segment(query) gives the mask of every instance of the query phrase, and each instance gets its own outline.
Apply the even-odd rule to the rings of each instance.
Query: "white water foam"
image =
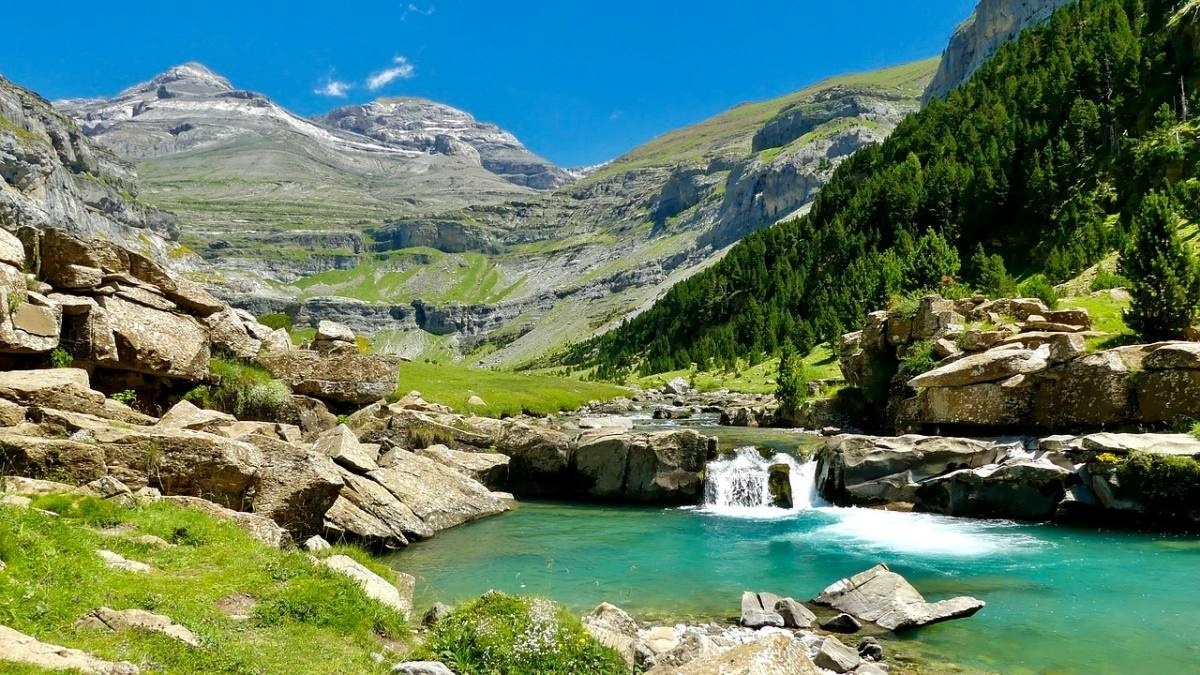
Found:
[[[748,447],[735,450],[730,458],[710,462],[707,467],[703,512],[727,516],[753,518],[776,518],[789,517],[800,511],[811,509],[819,501],[815,494],[815,462],[800,463],[792,456],[780,453],[766,459],[756,448]],[[794,506],[790,510],[772,506],[773,499],[768,486],[769,468],[780,463],[789,468],[789,480]]]

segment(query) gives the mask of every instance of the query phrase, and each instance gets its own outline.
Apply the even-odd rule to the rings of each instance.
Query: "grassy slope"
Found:
[[[516,415],[525,410],[534,414],[553,414],[563,410],[573,410],[592,400],[605,400],[629,394],[627,390],[610,384],[585,382],[545,375],[534,375],[471,369],[446,365],[413,362],[401,365],[398,391],[402,394],[412,390],[420,391],[426,400],[448,405],[458,411],[490,416]],[[475,394],[485,401],[486,405],[479,407],[467,406],[467,400]]]
[[[841,76],[829,79],[783,97],[761,102],[742,104],[723,114],[700,123],[656,138],[621,157],[588,178],[592,181],[636,168],[674,164],[697,158],[722,149],[744,145],[743,154],[748,155],[750,142],[754,133],[785,106],[801,101],[819,91],[834,86],[854,86],[899,89],[918,97],[937,67],[938,57],[881,70]]]
[[[775,393],[778,359],[769,359],[757,365],[739,369],[734,372],[712,371],[699,371],[694,376],[695,387],[701,391],[714,391],[722,389],[746,393]],[[806,376],[811,380],[841,379],[841,375],[836,358],[826,345],[818,345],[804,359]],[[643,387],[660,387],[665,383],[677,377],[693,380],[691,371],[681,370],[641,377],[635,383]]]
[[[407,628],[399,614],[367,598],[353,582],[311,562],[304,553],[279,551],[262,545],[231,523],[216,521],[199,512],[160,503],[129,510],[92,498],[53,496],[38,499],[34,505],[64,514],[57,518],[22,508],[0,507],[0,557],[8,566],[0,576],[0,623],[55,644],[82,649],[107,659],[132,661],[146,672],[325,673],[334,665],[343,672],[387,672],[370,657],[387,643],[407,637]],[[78,618],[102,605],[116,609],[139,608],[165,614],[191,630],[204,642],[200,649],[190,649],[166,637],[140,632],[116,633],[73,627]],[[109,569],[94,552],[104,548],[151,565],[155,570],[145,575]],[[248,621],[235,621],[218,609],[217,602],[234,594],[246,594],[259,602]],[[131,541],[131,536],[153,534],[177,545],[163,550]],[[130,536],[104,537],[98,529],[120,523],[136,528]],[[385,572],[365,555],[357,552],[353,556]]]

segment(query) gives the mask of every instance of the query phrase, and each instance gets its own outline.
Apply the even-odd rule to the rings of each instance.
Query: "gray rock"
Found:
[[[396,573],[398,581],[402,582],[399,587],[379,576],[348,556],[339,554],[320,560],[322,564],[339,573],[348,576],[358,584],[367,596],[399,612],[407,619],[412,612],[412,592],[415,579],[402,573]]]
[[[891,630],[917,627],[947,620],[971,616],[984,606],[984,602],[964,596],[929,604],[902,576],[888,570],[887,565],[880,564],[863,572],[839,581],[825,589],[813,602],[828,606]]]
[[[138,609],[114,610],[107,607],[100,607],[77,622],[76,626],[119,632],[127,630],[138,630],[165,635],[190,647],[200,647],[201,643],[198,637],[185,627],[174,622],[170,617]]]
[[[856,649],[861,658],[877,662],[881,662],[884,657],[884,650],[878,639],[871,637],[866,637],[858,642]]]
[[[82,651],[46,643],[5,626],[0,626],[0,653],[5,661],[26,665],[33,668],[60,671],[71,671],[94,675],[136,675],[140,672],[137,667],[127,662],[113,662],[104,660]]]
[[[913,388],[948,387],[960,387],[968,385],[1001,381],[1019,375],[1043,371],[1049,366],[1050,350],[1047,345],[1034,350],[1022,349],[1010,349],[994,350],[970,355],[911,379],[908,384]]]
[[[314,450],[331,458],[334,462],[347,469],[356,473],[365,474],[378,469],[377,458],[377,452],[371,452],[369,448],[362,445],[352,431],[346,425],[342,424],[322,434],[314,445]]]
[[[772,633],[747,644],[695,659],[681,666],[661,665],[647,671],[647,675],[815,675],[819,672],[800,642],[789,635]]]
[[[444,663],[433,661],[421,661],[419,662],[408,662],[397,664],[391,668],[391,672],[406,675],[455,675]]]
[[[816,666],[837,673],[843,673],[853,670],[860,664],[862,659],[856,650],[844,644],[834,636],[828,636],[823,640],[813,661]]]
[[[783,618],[785,627],[794,629],[799,628],[809,628],[817,621],[817,617],[806,606],[791,598],[784,598],[775,603],[774,610]]]
[[[431,627],[449,615],[453,610],[451,606],[441,603],[435,603],[422,615],[422,625],[426,627]]]
[[[582,622],[588,633],[602,644],[616,651],[631,668],[637,665],[638,647],[640,642],[636,622],[625,612],[619,608],[608,603],[602,603],[583,618]]]
[[[862,624],[852,615],[845,613],[841,613],[822,623],[821,628],[825,630],[840,633],[856,633],[862,629]]]
[[[319,535],[315,535],[304,541],[303,546],[304,550],[311,552],[317,552],[330,549],[332,546],[329,542]]]

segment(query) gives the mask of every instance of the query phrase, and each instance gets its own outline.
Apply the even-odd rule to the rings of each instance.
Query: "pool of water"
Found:
[[[750,446],[769,448],[775,451],[802,457],[810,456],[819,446],[823,444],[825,439],[813,432],[788,429],[720,426],[718,414],[703,413],[684,420],[655,420],[645,416],[634,417],[635,431],[664,431],[674,429],[693,429],[705,435],[716,437],[718,441],[718,447],[723,451]]]
[[[444,532],[393,557],[394,567],[418,576],[418,605],[463,601],[491,589],[550,597],[581,613],[606,600],[644,617],[731,617],[737,614],[741,592],[749,588],[809,599],[831,582],[882,561],[906,577],[931,600],[968,593],[989,603],[976,617],[932,626],[907,634],[929,658],[953,661],[975,671],[1011,673],[1200,673],[1200,539],[1100,531],[867,510],[817,507],[792,511],[637,508],[524,503],[511,513]]]

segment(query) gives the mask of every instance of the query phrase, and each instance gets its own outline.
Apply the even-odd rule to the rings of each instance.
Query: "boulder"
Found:
[[[337,500],[324,517],[326,529],[340,537],[349,537],[362,540],[377,546],[392,548],[404,546],[412,539],[428,538],[433,535],[435,530],[414,513],[410,507],[381,485],[370,478],[342,471],[344,485]]]
[[[929,604],[903,577],[890,571],[886,565],[881,564],[832,584],[813,600],[818,604],[828,606],[891,630],[902,630],[947,620],[971,616],[985,605],[982,601],[964,596]]]
[[[774,606],[775,612],[781,616],[784,622],[784,627],[792,629],[808,629],[816,622],[817,618],[810,610],[801,603],[791,598],[784,598],[777,601]]]
[[[1046,428],[1070,427],[1078,425],[1097,426],[1122,423],[1132,418],[1135,408],[1135,398],[1130,369],[1119,351],[1110,350],[1083,356],[1039,375],[1031,410],[1032,421],[1035,425]]]
[[[247,331],[245,323],[235,310],[231,308],[226,308],[205,318],[202,323],[209,329],[213,351],[220,353],[225,353],[244,359],[250,359],[257,355],[262,346],[262,341],[253,336]]]
[[[856,649],[849,647],[833,636],[827,636],[821,643],[813,662],[817,667],[837,673],[845,673],[855,669],[860,665],[862,659]]]
[[[1123,456],[1133,452],[1140,452],[1155,454],[1200,457],[1200,440],[1189,434],[1153,433],[1146,434],[1102,432],[1083,436],[1079,442],[1083,449],[1095,454],[1106,453]]]
[[[400,588],[379,576],[348,556],[339,554],[324,558],[319,562],[334,571],[349,577],[359,585],[367,596],[401,613],[406,619],[410,618],[412,607],[412,587],[416,580],[410,576],[397,573],[399,577],[408,577],[400,583],[408,593],[402,592]]]
[[[328,410],[325,404],[315,398],[293,394],[289,396],[278,416],[278,422],[293,425],[299,429],[304,440],[310,441],[315,440],[317,435],[338,425],[338,418]]]
[[[142,574],[150,572],[153,569],[147,564],[139,561],[128,559],[121,555],[111,551],[105,550],[98,550],[97,554],[105,563],[110,568],[123,571]]]
[[[693,430],[632,434],[601,430],[587,433],[580,437],[572,459],[572,474],[585,488],[587,497],[596,499],[640,503],[695,504],[703,493],[703,472],[710,453],[711,441]]]
[[[747,591],[742,594],[742,613],[741,624],[747,628],[763,628],[770,626],[777,628],[783,628],[784,624],[783,618],[775,610],[775,606],[779,601],[779,596],[769,593],[755,593]]]
[[[450,528],[472,520],[501,513],[510,509],[507,503],[493,495],[485,486],[433,460],[405,451],[399,451],[389,468],[373,470],[368,476],[405,504],[424,524],[436,531]]]
[[[268,517],[288,531],[294,539],[300,540],[323,530],[325,514],[337,499],[344,482],[334,462],[323,454],[276,439],[257,435],[249,435],[247,441],[262,451],[263,459],[253,494],[251,504],[254,513]]]
[[[58,304],[39,294],[28,290],[22,295],[15,295],[7,289],[0,289],[0,351],[23,353],[41,353],[48,352],[58,346],[62,330],[63,310]]]
[[[861,630],[863,626],[859,620],[847,613],[841,613],[819,624],[822,629],[833,632],[846,634],[855,633]]]
[[[81,651],[42,642],[8,627],[0,625],[0,661],[21,664],[34,668],[57,671],[72,671],[92,675],[136,675],[140,672],[137,667],[127,662],[113,662],[104,660]]]
[[[139,609],[116,610],[106,607],[100,607],[78,621],[75,626],[117,632],[136,630],[161,634],[183,643],[190,647],[200,647],[201,643],[198,637],[185,627],[174,622],[170,617]]]
[[[801,642],[786,634],[772,633],[747,644],[714,654],[695,659],[679,667],[668,665],[659,666],[647,671],[647,675],[815,675],[820,672],[809,657]]]
[[[151,309],[118,297],[101,296],[96,300],[106,314],[108,326],[116,345],[116,358],[106,357],[95,361],[100,365],[120,370],[128,370],[157,376],[197,382],[207,378],[210,355],[209,330],[190,316]]]
[[[986,352],[970,355],[912,378],[908,383],[912,388],[949,387],[960,387],[968,385],[1006,380],[1016,375],[1033,373],[1045,370],[1049,365],[1050,349],[1044,346],[1036,350],[1020,349],[991,350]]]
[[[92,443],[83,443],[64,438],[41,438],[8,431],[0,431],[0,463],[6,472],[11,472],[32,478],[67,476],[76,483],[83,484],[101,478],[107,473],[104,449]]]
[[[1169,370],[1176,369],[1193,370],[1200,369],[1200,343],[1194,342],[1177,342],[1157,345],[1146,356],[1143,362],[1144,368],[1148,370]]]
[[[624,431],[630,431],[634,427],[632,418],[612,415],[600,417],[585,417],[580,419],[578,423],[580,429],[590,430],[599,429],[618,429]]]
[[[1021,333],[1001,340],[994,346],[1001,347],[1008,347],[1014,345],[1019,345],[1026,349],[1035,350],[1045,345],[1049,346],[1049,361],[1053,364],[1068,362],[1083,355],[1086,351],[1086,342],[1083,335],[1076,333],[1070,333],[1039,331]]]
[[[326,539],[319,535],[314,535],[303,542],[302,547],[305,551],[312,552],[318,552],[331,549],[332,546]]]
[[[214,410],[203,409],[186,400],[181,400],[165,413],[155,425],[163,429],[184,429],[196,431],[216,432],[220,427],[238,422],[233,415]]]
[[[821,496],[837,503],[914,501],[918,482],[961,468],[976,468],[996,463],[1008,454],[1008,447],[985,441],[945,437],[904,436],[893,438],[882,438],[852,435],[830,437],[817,454],[816,483]]]
[[[768,490],[772,499],[772,506],[783,509],[793,509],[793,496],[791,486],[790,465],[781,463],[771,465],[768,469]]]
[[[935,295],[923,297],[912,320],[911,340],[936,340],[961,327],[965,322],[965,318],[957,312],[954,302]]]
[[[951,387],[936,387],[922,390],[918,396],[920,421],[926,424],[953,424],[977,426],[1000,426],[1021,425],[1029,419],[1034,403],[1034,389],[1021,375],[1001,383],[988,383]]]
[[[422,618],[422,625],[426,627],[432,627],[451,614],[453,608],[443,603],[434,603],[424,614]]]
[[[1190,421],[1200,416],[1200,370],[1190,369],[1177,369],[1175,370],[1148,370],[1140,374],[1136,382],[1136,390],[1138,417],[1139,421],[1147,423],[1166,423]],[[1148,363],[1154,355],[1155,352],[1146,357]]]
[[[917,492],[916,509],[954,516],[1004,518],[1031,520],[1048,520],[1054,517],[1057,508],[1066,495],[1068,481],[1075,473],[1044,459],[1023,459],[1010,461],[1002,465],[955,471],[922,483]]]
[[[484,452],[466,452],[454,450],[442,445],[435,445],[418,450],[417,454],[445,465],[493,490],[504,488],[507,483],[510,458],[504,454]]]
[[[884,657],[884,650],[878,639],[868,636],[859,641],[856,646],[856,650],[862,659],[878,662],[882,662]]]
[[[272,351],[259,354],[257,361],[277,378],[286,382],[296,393],[330,402],[363,405],[386,397],[395,391],[398,378],[400,361],[398,357],[352,353],[343,353],[323,355],[313,351],[295,350],[286,352]]]
[[[509,482],[513,492],[519,496],[564,496],[564,480],[571,458],[571,439],[560,431],[535,426],[512,420],[503,421],[472,417],[466,423],[483,437],[480,447],[494,446],[495,450],[510,457]]]
[[[416,661],[399,663],[393,666],[390,672],[401,675],[454,675],[453,671],[449,669],[446,665],[438,661]]]
[[[663,385],[663,392],[669,395],[676,396],[682,396],[688,394],[692,389],[690,385],[686,379],[682,377],[677,377]]]
[[[91,389],[89,376],[86,371],[72,368],[23,371],[0,371],[0,398],[25,406],[49,407],[63,410],[96,414],[104,409],[105,395]]]
[[[590,635],[602,644],[616,651],[632,669],[636,664],[636,649],[639,637],[637,625],[631,616],[619,608],[608,603],[602,603],[581,620],[584,627]]]
[[[355,337],[353,330],[343,324],[328,320],[321,320],[318,325],[314,340],[318,342],[340,342],[355,343]]]
[[[362,474],[366,474],[377,469],[378,452],[360,443],[357,437],[344,423],[322,434],[315,443],[314,450],[330,458],[336,463],[350,471]]]

